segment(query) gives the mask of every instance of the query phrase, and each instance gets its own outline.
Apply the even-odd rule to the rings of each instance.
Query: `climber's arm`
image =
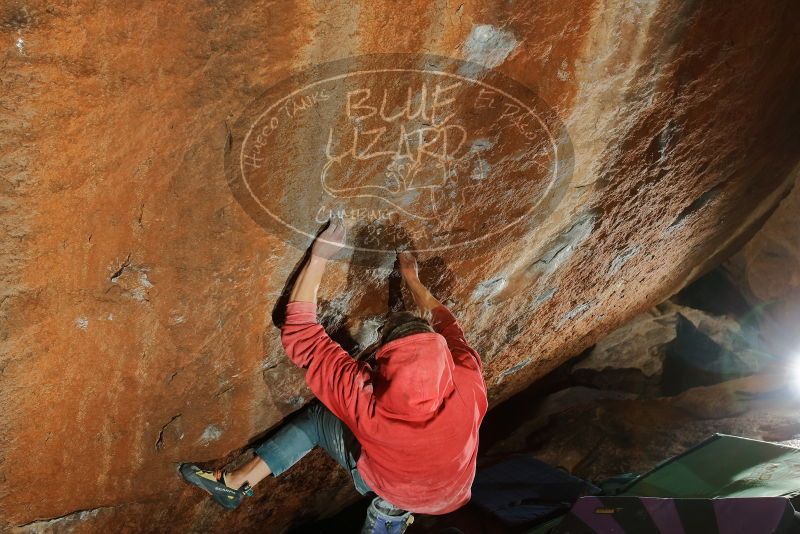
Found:
[[[399,253],[400,272],[418,308],[432,314],[432,322],[434,330],[445,338],[451,353],[456,364],[482,372],[482,363],[480,357],[476,351],[469,346],[465,339],[464,333],[457,321],[450,311],[423,285],[419,279],[416,259],[409,253]]]
[[[328,260],[325,258],[311,255],[302,268],[297,278],[290,294],[290,302],[298,301],[312,303],[316,308],[317,300],[317,294]]]
[[[294,364],[307,370],[305,377],[307,384],[317,398],[338,417],[347,423],[355,424],[362,406],[368,402],[371,390],[369,368],[367,364],[355,361],[341,346],[330,338],[316,319],[317,294],[328,260],[343,247],[345,233],[344,227],[340,219],[331,222],[329,226],[317,239],[312,246],[310,257],[302,268],[290,294],[290,302],[287,307],[286,322],[282,328],[281,337],[286,354]]]
[[[335,219],[330,222],[328,227],[319,235],[312,245],[310,256],[301,270],[290,294],[290,301],[312,302],[316,308],[317,294],[328,260],[342,248],[345,237],[345,229],[341,219]]]
[[[482,362],[479,355],[467,342],[463,331],[456,319],[446,306],[440,305],[432,310],[432,324],[435,331],[444,337],[450,350],[454,360],[457,365],[461,365],[482,373]]]
[[[413,255],[407,252],[403,252],[398,255],[400,273],[408,288],[417,307],[424,312],[429,312],[442,305],[422,283],[419,279],[418,274],[417,262]]]
[[[286,354],[294,364],[307,370],[305,379],[309,387],[316,397],[338,417],[350,426],[356,426],[360,414],[367,408],[371,395],[371,376],[368,364],[354,360],[341,346],[330,338],[316,319],[316,305],[307,301],[297,301],[288,303],[286,320],[281,332],[281,338]]]

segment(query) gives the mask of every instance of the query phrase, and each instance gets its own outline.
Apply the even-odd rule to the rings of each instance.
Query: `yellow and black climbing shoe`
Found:
[[[188,483],[203,489],[211,495],[215,502],[228,509],[234,509],[238,507],[244,497],[253,495],[252,489],[247,482],[238,489],[234,489],[230,488],[224,483],[221,471],[211,471],[203,470],[193,464],[184,463],[180,465],[179,471],[183,479]]]

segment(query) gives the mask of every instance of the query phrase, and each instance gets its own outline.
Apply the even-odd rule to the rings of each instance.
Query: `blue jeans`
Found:
[[[320,402],[314,401],[296,415],[256,449],[256,454],[268,465],[274,476],[278,476],[295,464],[318,444],[340,465],[351,475],[356,490],[362,495],[374,493],[362,478],[357,468],[357,461],[360,454],[360,445],[348,427]],[[376,495],[369,506],[362,533],[376,533],[401,534],[412,520],[410,513],[395,507]]]

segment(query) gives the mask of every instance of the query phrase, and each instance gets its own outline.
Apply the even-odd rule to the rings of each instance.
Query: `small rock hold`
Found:
[[[214,425],[208,425],[205,429],[199,440],[202,444],[208,444],[212,442],[216,441],[220,439],[223,433],[223,431]]]
[[[508,369],[501,372],[496,382],[498,384],[502,382],[505,378],[514,374],[524,368],[531,363],[532,359],[530,358],[526,358],[517,364]]]
[[[490,68],[495,67],[503,63],[518,45],[518,41],[509,31],[487,24],[474,26],[464,45],[464,50],[467,61],[480,64]],[[462,74],[478,74],[476,73],[468,73],[462,72]]]
[[[507,284],[507,280],[504,278],[496,278],[491,280],[479,283],[473,292],[472,296],[472,300],[477,301],[483,301],[488,300],[503,290]]]

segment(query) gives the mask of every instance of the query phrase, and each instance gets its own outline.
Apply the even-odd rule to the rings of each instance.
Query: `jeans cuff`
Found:
[[[267,465],[274,476],[278,476],[285,472],[294,463],[283,454],[277,446],[269,440],[267,440],[258,447],[255,452]]]

